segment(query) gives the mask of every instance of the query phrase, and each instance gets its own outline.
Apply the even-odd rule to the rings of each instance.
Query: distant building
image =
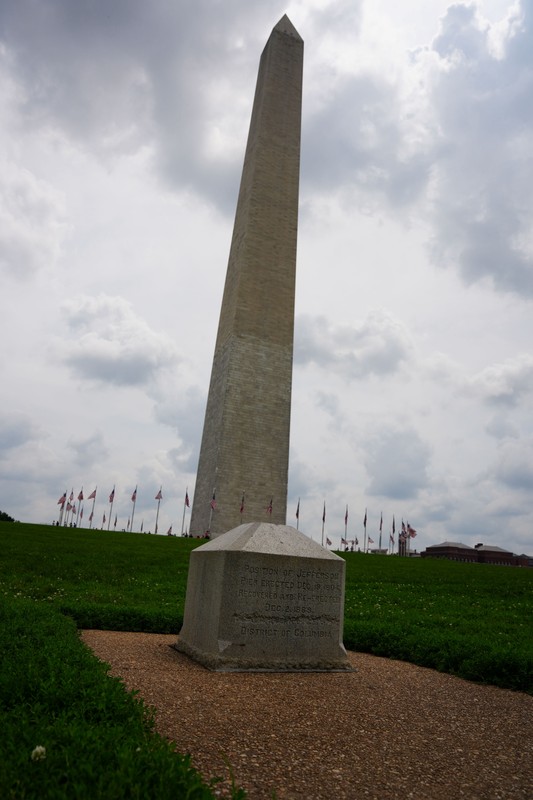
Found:
[[[524,554],[518,555],[497,546],[480,543],[473,547],[460,543],[447,541],[440,544],[430,546],[420,553],[422,558],[439,558],[470,563],[491,564],[514,566],[533,566],[533,559]]]

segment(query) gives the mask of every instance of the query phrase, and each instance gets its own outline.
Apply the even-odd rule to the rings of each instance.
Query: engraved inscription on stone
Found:
[[[339,612],[342,591],[341,572],[336,564],[324,566],[272,566],[257,564],[257,558],[251,559],[244,556],[238,561],[231,584],[235,610],[233,616],[234,627],[233,639],[268,639],[283,640],[328,639],[338,638]]]

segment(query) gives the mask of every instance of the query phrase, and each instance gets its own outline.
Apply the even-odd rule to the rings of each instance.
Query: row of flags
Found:
[[[76,511],[74,491],[72,490],[68,499],[66,490],[57,502],[61,507],[60,517],[71,514],[71,520],[76,514],[76,523],[83,519],[84,509],[81,504],[84,500],[83,487],[77,496],[78,506]],[[398,543],[406,543],[417,535],[417,531],[409,523],[402,520],[401,527],[398,537]],[[346,503],[344,516],[345,534],[341,539],[341,544],[347,547],[351,545],[356,547],[360,544],[358,537],[349,540],[347,536],[347,529],[350,511]],[[368,515],[366,508],[363,520],[364,536],[364,550],[368,545],[375,544],[374,540],[367,532]],[[104,512],[102,519],[102,527],[108,520],[108,530],[110,525],[112,516],[112,508],[115,497],[115,485],[109,495],[110,512],[108,518]],[[138,487],[136,486],[131,496],[133,508],[131,517],[128,521],[128,530],[133,530],[133,524]],[[97,490],[97,486],[85,499],[94,501],[89,518],[90,526],[92,526]],[[154,499],[158,501],[156,519],[155,530],[157,534],[160,501],[164,498],[161,486]],[[391,530],[389,537],[390,544],[394,547],[396,530],[395,517],[393,514]],[[322,516],[322,543],[324,543],[324,527],[326,520],[326,503],[324,500]],[[183,519],[185,516],[185,510],[191,506],[187,487],[184,499]],[[211,511],[217,510],[216,489],[214,489],[210,503]],[[273,511],[273,496],[265,508],[265,513],[271,516]],[[298,498],[295,514],[298,526],[300,518],[301,500]],[[239,509],[241,516],[245,509],[245,495],[243,491],[240,503]],[[383,527],[383,513],[381,513],[379,527],[380,547]],[[326,545],[331,547],[332,541],[326,536]],[[167,533],[172,535],[172,524]],[[113,525],[117,526],[117,514]],[[182,534],[184,525],[182,521]]]
[[[97,486],[85,499],[82,487],[77,497],[78,506],[76,510],[76,502],[73,489],[68,497],[66,490],[58,499],[57,504],[61,506],[58,525],[67,525],[75,522],[76,526],[83,520],[84,512],[84,506],[81,505],[84,499],[93,500],[91,511],[88,520],[91,528],[94,518],[94,510],[97,493]],[[112,509],[115,498],[115,485],[109,495],[109,502],[110,506],[109,515],[108,517],[104,511],[102,518],[102,530],[107,520],[109,529],[111,524],[112,514]],[[134,517],[138,486],[136,486],[131,496],[131,500],[133,504],[132,513],[128,520],[127,530],[133,530]],[[161,486],[154,499],[158,501],[157,507],[155,527],[155,533],[158,533],[158,523],[160,502],[163,498],[162,488]],[[185,515],[185,508],[190,507],[190,504],[187,487],[184,502],[184,517]],[[118,520],[118,515],[115,514],[114,526],[115,530]],[[168,535],[172,535],[172,524],[168,531]],[[141,532],[143,532],[144,520],[141,524]]]
[[[398,542],[406,542],[410,539],[416,537],[417,532],[409,523],[402,520],[401,527],[398,537]],[[351,545],[358,546],[359,542],[357,537],[353,540],[348,540],[346,534],[349,516],[349,511],[348,504],[346,504],[344,516],[345,536],[341,538],[341,545]],[[375,544],[374,539],[370,536],[366,537],[366,533],[368,518],[367,509],[365,509],[363,524],[365,535],[365,549],[367,544]],[[391,530],[389,537],[390,544],[394,545],[396,530],[395,516],[393,514]],[[214,489],[210,503],[211,510],[215,511],[218,507],[216,499],[216,489]],[[272,515],[273,509],[273,497],[265,508],[265,514]],[[243,493],[241,499],[239,508],[241,517],[245,509],[245,493]],[[300,498],[298,498],[295,514],[298,526],[300,518]],[[322,520],[323,528],[326,521],[326,504],[325,500],[323,506]],[[379,527],[380,540],[381,540],[383,528],[383,513],[381,513]],[[332,541],[326,536],[326,545],[331,547]]]
[[[74,499],[74,492],[72,490],[68,499],[66,490],[56,503],[62,506],[71,503]],[[113,503],[115,495],[115,488],[114,486],[109,496],[109,503]],[[97,489],[96,487],[92,493],[88,495],[86,499],[96,499]],[[131,497],[132,502],[136,503],[137,493],[137,487],[136,487]],[[83,501],[84,499],[83,488],[77,496],[77,501]],[[161,500],[163,497],[161,487],[155,498],[157,500]],[[186,494],[186,504],[189,505],[188,494]]]

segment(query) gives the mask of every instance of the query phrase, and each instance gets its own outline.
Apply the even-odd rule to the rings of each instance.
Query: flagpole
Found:
[[[380,523],[379,536],[379,549],[381,552],[382,538],[382,531],[383,515],[381,511]]]
[[[97,487],[96,487],[93,493],[93,501],[90,518],[89,517],[90,525],[90,530],[92,527],[92,525],[94,510],[96,495]]]
[[[325,515],[325,510],[326,512],[325,505],[325,500],[324,503],[324,507],[322,521],[322,539],[321,541],[323,547],[324,545],[324,535]]]
[[[300,498],[299,496],[298,502],[296,515],[297,523],[297,530],[299,530],[299,522],[300,504]]]
[[[133,507],[132,514],[131,518],[130,531],[133,532],[133,523],[135,510],[137,491],[137,484],[136,486],[132,497],[133,503]]]
[[[365,553],[367,552],[366,548],[367,530],[366,532],[367,520],[367,509],[365,509],[364,526],[364,543],[363,552]]]
[[[69,513],[70,515],[70,521],[72,517],[72,508],[73,508],[72,504],[74,499],[73,493],[73,489],[72,487],[71,493],[69,497],[68,505],[70,505],[70,510],[67,506],[67,514],[66,525],[68,528],[69,522]]]
[[[59,516],[58,525],[61,528],[64,514],[64,509],[66,501],[66,491],[63,497],[63,502],[61,503],[61,507]]]
[[[183,512],[181,530],[181,534],[183,537],[184,527],[184,523],[187,504],[188,496],[188,487],[186,487],[186,492],[184,500]]]
[[[111,494],[109,499],[110,503],[110,507],[108,523],[108,532],[110,529],[110,522],[112,514],[113,503],[114,503],[115,486],[114,486]]]
[[[76,519],[76,527],[78,527],[78,523],[79,519],[81,504],[81,500],[83,500],[83,485],[78,496],[78,507]]]
[[[158,532],[158,521],[160,505],[160,498],[158,501],[156,516],[155,531],[156,536]]]
[[[161,486],[157,496],[156,496],[158,501],[156,517],[155,528],[155,533],[157,536],[158,530],[158,521],[160,505],[161,500],[162,496],[162,486]]]
[[[344,538],[347,545],[347,533],[348,513],[348,505],[346,505],[345,520],[345,536]]]

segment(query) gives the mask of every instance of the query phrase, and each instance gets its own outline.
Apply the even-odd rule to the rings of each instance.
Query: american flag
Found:
[[[327,537],[326,538],[326,544],[327,546],[331,546],[332,545],[332,541]]]
[[[109,497],[109,502],[113,504],[115,492],[115,488],[114,487]]]
[[[271,497],[270,502],[266,509],[266,513],[270,514],[271,516],[273,509],[273,497],[272,499]]]
[[[162,495],[162,490],[160,487],[160,489],[155,497],[156,500],[161,500],[163,496]]]

